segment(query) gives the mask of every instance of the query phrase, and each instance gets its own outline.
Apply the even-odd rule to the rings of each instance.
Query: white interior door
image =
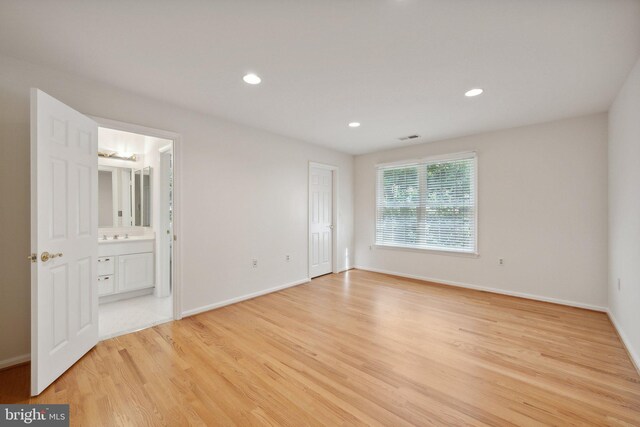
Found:
[[[40,393],[79,359],[98,342],[97,244],[98,198],[97,123],[36,88],[31,90],[31,245],[32,253],[31,286],[31,395]]]
[[[333,272],[332,259],[333,259],[332,252],[333,226],[332,222],[333,212],[332,206],[333,196],[333,183],[332,170],[310,166],[309,173],[309,232],[310,278]]]

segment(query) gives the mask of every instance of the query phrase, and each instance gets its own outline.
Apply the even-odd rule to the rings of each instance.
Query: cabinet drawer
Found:
[[[115,288],[115,281],[113,275],[108,275],[104,276],[98,276],[98,295],[100,296],[110,294],[114,292]]]
[[[115,271],[115,257],[111,256],[104,257],[98,257],[98,276],[112,275]]]

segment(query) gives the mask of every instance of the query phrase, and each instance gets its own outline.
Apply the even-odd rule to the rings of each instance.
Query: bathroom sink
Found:
[[[127,237],[119,235],[117,239],[109,235],[106,240],[100,236],[97,243],[114,243],[132,241],[150,240],[154,240],[154,235],[135,235]]]

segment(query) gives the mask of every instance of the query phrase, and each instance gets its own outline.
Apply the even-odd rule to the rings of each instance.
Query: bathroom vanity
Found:
[[[99,206],[98,275],[98,294],[101,303],[110,302],[152,293],[155,285],[155,237],[151,229],[151,167],[143,167],[138,163],[129,167],[111,158],[100,157],[99,162]]]
[[[107,302],[152,292],[155,285],[155,256],[154,252],[155,244],[155,239],[153,235],[134,236],[113,238],[100,238],[98,243],[98,291],[101,302]]]

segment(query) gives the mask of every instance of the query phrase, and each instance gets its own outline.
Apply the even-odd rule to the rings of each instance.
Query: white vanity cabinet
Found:
[[[143,240],[137,239],[128,241],[123,239],[119,241],[100,241],[99,246],[98,271],[98,293],[100,297],[111,300],[119,294],[153,288],[155,286],[154,267],[155,263],[154,244],[154,239]]]

